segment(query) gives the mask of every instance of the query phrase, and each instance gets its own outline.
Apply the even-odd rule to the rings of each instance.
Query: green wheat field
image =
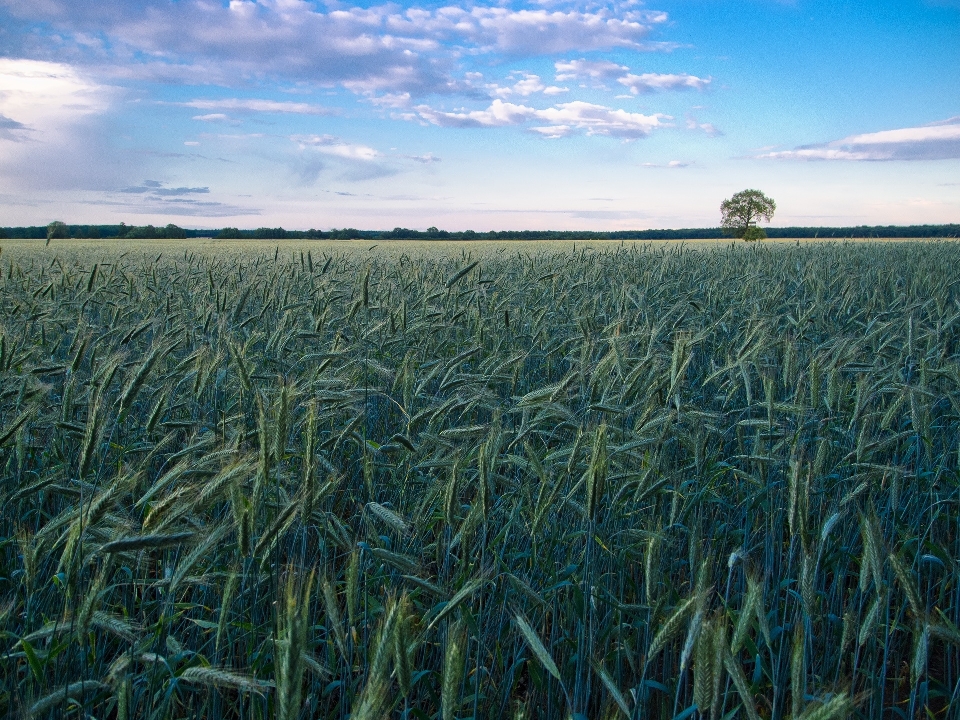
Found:
[[[4,717],[71,718],[415,719],[959,718],[960,694],[960,245],[951,242],[713,245],[335,243],[227,244],[162,241],[131,246],[4,241],[0,264],[0,710]]]

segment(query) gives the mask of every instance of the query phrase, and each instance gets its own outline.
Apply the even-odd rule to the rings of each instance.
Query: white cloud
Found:
[[[616,81],[626,87],[634,94],[671,90],[685,90],[689,89],[704,90],[710,83],[712,79],[706,79],[687,74],[667,74],[647,73],[640,75],[629,73],[621,77]]]
[[[675,169],[688,168],[692,163],[676,160],[672,160],[665,164],[647,163],[642,163],[641,167],[652,168]]]
[[[23,59],[0,58],[0,105],[3,109],[5,121],[0,127],[5,127],[9,130],[36,131],[29,138],[42,141],[45,135],[57,134],[60,129],[76,123],[86,117],[104,112],[109,104],[109,90],[85,78],[74,68],[65,64]]]
[[[686,121],[686,128],[692,130],[700,130],[710,137],[721,137],[724,133],[717,128],[711,123],[699,123],[694,117],[688,117]]]
[[[554,138],[563,137],[579,131],[589,135],[600,135],[630,139],[646,137],[656,128],[664,126],[664,121],[671,118],[662,114],[646,115],[580,101],[559,104],[551,108],[541,109],[510,103],[497,99],[487,109],[453,112],[440,111],[421,104],[415,108],[420,118],[432,124],[445,127],[495,127],[524,124],[528,122],[539,121],[547,124],[529,128],[545,137]]]
[[[18,193],[40,189],[105,188],[115,186],[118,176],[123,177],[132,170],[117,161],[102,126],[117,94],[116,90],[98,83],[72,65],[24,59],[0,58],[0,110],[3,116],[0,125],[0,193],[7,187]]]
[[[485,51],[497,50],[512,55],[541,55],[575,50],[586,51],[621,47],[642,48],[653,26],[666,21],[666,13],[631,11],[618,14],[611,9],[601,8],[586,12],[537,9],[533,10],[515,10],[503,7],[475,7],[468,9],[448,5],[431,13],[410,9],[403,20],[394,16],[388,22],[388,27],[405,30],[413,34],[417,25],[429,35],[469,41]]]
[[[401,93],[388,93],[384,95],[372,97],[368,100],[373,104],[382,107],[398,109],[409,107],[412,99],[409,92]]]
[[[490,105],[487,109],[455,112],[447,112],[433,109],[426,105],[420,105],[415,108],[420,117],[432,124],[444,127],[494,127],[520,124],[535,117],[537,112],[534,108],[515,104],[496,99]]]
[[[517,81],[509,90],[509,94],[517,94],[525,97],[536,93],[543,92],[546,88],[538,75],[527,73],[522,73],[522,78]]]
[[[621,76],[629,70],[629,68],[610,61],[592,61],[584,59],[564,61],[555,62],[556,78],[557,82],[572,80],[590,80],[599,82]]]
[[[238,120],[232,118],[228,115],[223,113],[208,113],[210,114],[205,114],[193,116],[192,119],[195,120],[208,123],[218,123],[236,126],[242,123]]]
[[[253,112],[311,115],[328,115],[333,114],[331,110],[322,106],[305,103],[278,101],[259,99],[248,99],[229,98],[225,99],[196,99],[177,104],[187,107],[203,110],[228,110]],[[212,113],[204,116],[195,116],[194,119],[201,120],[224,120],[227,116],[220,113]]]
[[[823,144],[802,146],[793,150],[768,152],[756,157],[768,159],[872,161],[960,159],[960,116],[922,126],[860,134]]]
[[[364,145],[349,143],[340,138],[330,135],[293,135],[290,139],[297,143],[301,149],[310,148],[320,153],[347,159],[368,162],[381,158],[382,154],[373,148]]]
[[[711,82],[711,78],[701,78],[687,74],[664,74],[654,73],[634,74],[629,71],[629,67],[605,60],[592,60],[581,59],[555,62],[556,78],[557,82],[570,80],[591,82],[596,85],[601,85],[606,81],[615,79],[620,84],[628,88],[632,94],[636,94],[672,90],[685,90],[689,89],[704,90]]]
[[[423,155],[402,155],[398,157],[427,165],[441,162],[441,158],[429,152]]]
[[[500,86],[496,84],[485,85],[493,97],[506,98],[513,95],[525,97],[538,93],[550,95],[559,94],[569,91],[568,89],[555,86],[546,86],[538,75],[525,72],[512,73],[508,78],[514,84],[505,86]],[[479,75],[474,72],[469,75]]]
[[[656,128],[663,126],[662,120],[669,118],[662,114],[646,115],[579,101],[562,104],[539,112],[537,116],[550,122],[545,133],[543,129],[535,128],[538,132],[549,135],[550,128],[570,128],[584,131],[587,135],[603,135],[629,139],[646,137]]]

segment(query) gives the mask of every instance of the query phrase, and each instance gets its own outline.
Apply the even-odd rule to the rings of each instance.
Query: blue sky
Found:
[[[960,223],[960,0],[817,2],[805,0],[564,2],[560,0],[391,4],[278,0],[0,0],[0,224],[44,224],[55,218],[71,222],[173,223],[190,227],[384,228],[505,229],[630,229],[718,225],[720,200],[748,186],[762,189],[779,203],[773,225]]]

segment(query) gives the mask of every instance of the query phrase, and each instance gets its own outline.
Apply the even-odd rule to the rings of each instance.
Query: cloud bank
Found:
[[[665,13],[615,3],[591,5],[586,9],[515,8],[483,5],[400,8],[393,4],[344,8],[299,0],[231,0],[227,3],[190,0],[172,3],[161,0],[133,3],[86,0],[45,0],[39,3],[0,0],[8,13],[26,23],[47,22],[58,30],[61,42],[45,49],[41,46],[24,47],[23,52],[71,57],[74,63],[93,63],[118,78],[197,84],[212,82],[230,87],[267,78],[342,86],[359,93],[410,93],[417,96],[455,93],[466,89],[452,74],[459,57],[488,55],[516,58],[617,49],[647,50],[670,49],[670,45],[649,41],[653,29],[667,21]]]
[[[769,152],[756,157],[767,159],[799,160],[890,161],[910,161],[960,159],[960,115],[945,120],[921,126],[854,135],[843,139],[821,144],[801,146],[793,150]]]

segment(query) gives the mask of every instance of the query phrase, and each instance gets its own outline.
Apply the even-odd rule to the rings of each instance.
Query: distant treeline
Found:
[[[163,239],[213,237],[224,239],[377,239],[508,240],[645,240],[720,239],[726,237],[721,228],[697,228],[599,232],[583,231],[500,231],[476,232],[471,230],[451,232],[433,228],[423,231],[401,228],[385,231],[348,228],[325,231],[313,229],[304,231],[265,227],[249,230],[230,227],[219,229],[186,229],[170,224],[163,227],[145,226],[129,226],[122,223],[118,225],[67,225],[70,238]],[[960,238],[960,224],[940,225],[828,227],[765,227],[769,238]],[[46,239],[47,226],[0,227],[0,239]]]
[[[140,226],[129,226],[122,223],[118,225],[66,225],[68,237],[84,239],[115,238],[140,239],[174,239],[210,236],[211,230],[186,230],[173,224],[157,227],[152,225]],[[25,227],[0,227],[0,238],[9,239],[44,239],[48,237],[48,226],[27,226]]]

